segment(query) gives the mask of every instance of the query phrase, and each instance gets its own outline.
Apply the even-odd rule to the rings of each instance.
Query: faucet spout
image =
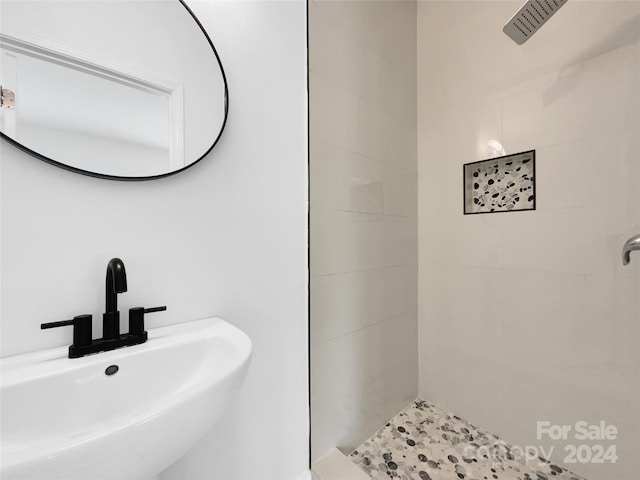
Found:
[[[119,337],[120,333],[119,320],[119,314],[117,304],[117,294],[122,293],[127,291],[127,284],[125,267],[121,259],[117,258],[113,258],[108,263],[106,275],[106,307],[103,316],[103,339],[108,340],[113,340]]]
[[[117,294],[122,293],[127,291],[127,283],[126,272],[123,261],[118,258],[112,258],[107,265],[106,278],[106,306],[105,313],[113,313],[117,312]]]
[[[623,265],[628,265],[631,259],[630,256],[631,251],[640,250],[640,234],[630,238],[625,244],[623,248]]]

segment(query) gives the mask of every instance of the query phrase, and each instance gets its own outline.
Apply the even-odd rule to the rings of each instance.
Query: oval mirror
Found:
[[[204,157],[217,142],[225,126],[228,109],[227,85],[221,62],[210,39],[193,13],[182,1],[164,0],[43,1],[23,0],[1,0],[0,5],[0,84],[2,88],[2,107],[0,111],[0,131],[4,139],[40,159],[75,172],[104,178],[122,180],[144,180],[161,177],[184,170]]]

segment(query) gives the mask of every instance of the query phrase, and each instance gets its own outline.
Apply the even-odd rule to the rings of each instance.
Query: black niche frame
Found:
[[[536,211],[536,202],[537,198],[536,187],[536,151],[533,149],[516,153],[463,164],[463,214],[470,215],[523,212],[532,211]],[[469,203],[467,196],[467,192],[473,187],[469,184],[470,181],[467,175],[467,169],[475,165],[494,163],[496,162],[505,163],[511,158],[517,157],[526,154],[531,154],[531,178],[532,186],[531,195],[533,195],[532,208],[524,208],[507,210],[481,211],[468,211],[467,207]]]
[[[226,126],[228,117],[229,107],[229,100],[228,85],[226,75],[222,63],[210,37],[199,20],[194,13],[185,2],[185,0],[177,0],[186,10],[200,30],[211,48],[220,68],[224,85],[224,117],[222,125],[217,136],[211,145],[199,158],[183,168],[159,175],[136,177],[132,176],[128,177],[104,174],[85,170],[62,163],[45,156],[25,146],[1,132],[0,137],[20,150],[40,160],[63,169],[76,173],[101,179],[121,181],[146,181],[164,178],[182,172],[198,163],[209,154],[219,141]]]

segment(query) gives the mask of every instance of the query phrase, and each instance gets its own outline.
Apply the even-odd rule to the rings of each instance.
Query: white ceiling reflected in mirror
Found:
[[[0,5],[0,82],[4,95],[0,116],[0,131],[5,140],[41,159],[67,169],[99,177],[126,180],[141,180],[165,176],[185,169],[205,156],[217,142],[225,125],[228,108],[227,84],[221,62],[210,39],[184,2],[169,0],[36,1],[28,0],[1,0]]]

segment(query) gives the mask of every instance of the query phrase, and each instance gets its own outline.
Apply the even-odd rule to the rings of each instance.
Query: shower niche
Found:
[[[535,210],[535,149],[525,152],[469,163],[463,165],[464,189],[464,214],[476,214]]]

